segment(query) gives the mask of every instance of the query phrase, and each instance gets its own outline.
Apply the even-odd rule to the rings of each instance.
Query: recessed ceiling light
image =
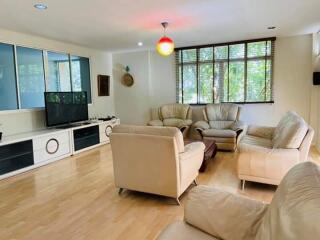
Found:
[[[137,45],[141,47],[142,45],[143,47],[143,42],[138,42]]]
[[[35,3],[34,7],[39,10],[46,10],[47,9],[47,5],[40,3],[36,4]]]
[[[268,26],[268,30],[273,30],[277,28],[274,26],[270,26],[269,28]]]

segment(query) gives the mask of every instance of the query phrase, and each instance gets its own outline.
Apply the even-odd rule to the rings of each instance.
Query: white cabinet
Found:
[[[103,121],[94,122],[80,126],[63,129],[46,129],[4,137],[4,138],[0,143],[0,151],[2,147],[2,157],[8,162],[7,165],[11,163],[10,159],[14,159],[18,158],[23,160],[22,164],[20,163],[16,170],[10,170],[5,173],[0,173],[0,179],[12,176],[29,170],[64,158],[72,155],[110,142],[109,137],[113,127],[121,122],[119,119],[111,119],[113,120],[102,122]],[[90,127],[94,127],[98,128],[96,133],[96,144],[78,151],[75,150],[74,137],[74,132],[82,128],[88,128]],[[23,155],[19,154],[16,156],[16,150],[8,145],[18,143],[14,146],[20,146],[18,142],[29,142],[28,149],[20,149]],[[28,163],[25,159],[30,160]],[[24,157],[25,154],[28,157]],[[5,156],[6,154],[10,156]]]
[[[99,131],[100,139],[100,143],[108,143],[110,142],[110,138],[109,138],[111,133],[114,126],[120,123],[119,120],[120,119],[112,119],[114,120],[107,121],[99,124]]]
[[[36,138],[33,139],[34,158],[34,162],[35,164],[48,161],[52,159],[56,159],[63,156],[67,155],[71,155],[70,138],[69,131],[64,131],[66,132],[62,132]]]

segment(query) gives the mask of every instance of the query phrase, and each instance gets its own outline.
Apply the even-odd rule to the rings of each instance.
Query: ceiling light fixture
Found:
[[[34,8],[35,8],[39,10],[46,10],[48,8],[47,5],[40,3],[36,4],[35,3]]]
[[[143,46],[143,42],[139,42],[136,44],[140,47]]]
[[[156,48],[158,53],[163,56],[169,56],[174,50],[174,43],[172,39],[166,36],[166,29],[168,26],[168,22],[162,22],[161,24],[164,30],[164,34],[162,38],[157,42]]]
[[[274,26],[270,26],[269,28],[268,26],[268,30],[273,30],[277,28]]]

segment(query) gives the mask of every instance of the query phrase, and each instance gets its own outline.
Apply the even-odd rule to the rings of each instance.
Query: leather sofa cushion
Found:
[[[241,145],[244,144],[257,146],[265,148],[272,148],[273,145],[271,140],[266,138],[259,137],[250,135],[244,135],[240,142],[240,147],[241,149]]]
[[[186,104],[167,104],[169,105],[165,105],[160,108],[161,115],[163,119],[183,119],[181,120],[187,119],[187,117],[190,106]]]
[[[168,226],[166,228],[157,238],[157,240],[218,240],[218,239],[195,228],[185,222],[180,221],[176,221]]]
[[[286,113],[286,114],[280,121],[275,130],[272,141],[273,143],[273,147],[276,148],[280,148],[295,149],[299,148],[308,130],[308,126],[306,122],[298,115],[294,112],[290,111]]]
[[[209,121],[210,128],[217,129],[231,129],[234,123],[234,121]]]
[[[320,181],[320,167],[311,162],[306,162],[296,166],[291,170],[289,172],[281,182],[266,213],[263,218],[256,237],[255,239],[261,240],[266,239],[273,239],[308,240],[319,239],[320,233],[319,223],[320,219],[319,208],[320,210],[320,193],[319,189]]]
[[[237,105],[233,104],[210,104],[206,105],[206,114],[208,121],[233,121],[237,120],[238,112],[239,108]]]
[[[163,125],[166,126],[176,127],[189,126],[192,124],[192,120],[187,119],[185,120],[174,118],[170,118],[168,119],[164,119],[163,121]]]
[[[203,135],[207,137],[211,137],[228,138],[236,138],[236,132],[232,130],[226,129],[207,129],[202,132]]]

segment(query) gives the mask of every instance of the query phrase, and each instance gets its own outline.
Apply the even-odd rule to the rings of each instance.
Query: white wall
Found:
[[[166,58],[159,56],[153,51],[142,51],[138,52],[120,53],[113,54],[114,73],[115,85],[115,107],[116,113],[124,123],[141,124],[145,124],[149,119],[149,114],[150,108],[166,103],[175,102],[175,79],[174,56]],[[243,106],[242,120],[248,123],[252,124],[275,125],[286,111],[293,110],[297,112],[309,122],[314,117],[311,111],[311,93],[313,88],[312,83],[312,35],[303,35],[294,37],[278,38],[276,41],[274,73],[274,104],[248,104]],[[129,65],[136,81],[136,85],[130,88],[122,86],[120,82],[123,73],[118,67],[122,65]],[[316,126],[315,122],[310,122]]]
[[[30,35],[0,29],[0,42],[15,44],[23,46],[38,48],[48,50],[59,51],[87,57],[89,57],[91,61],[91,77],[93,97],[93,103],[89,108],[89,114],[97,116],[105,116],[114,114],[113,88],[111,87],[111,97],[97,97],[97,74],[104,74],[112,76],[112,55],[109,53],[99,51],[57,41],[47,39]],[[10,111],[0,112],[0,131],[3,131],[5,135],[9,135],[33,130],[45,127],[45,118],[44,111],[26,110],[20,110],[16,111]],[[112,78],[111,76],[111,85],[112,87]]]
[[[308,122],[310,122],[310,108],[312,84],[312,35],[304,35],[302,36],[279,38],[276,40],[275,51],[274,74],[274,104],[251,104],[244,105],[242,119],[247,122],[252,124],[275,125],[286,111],[293,110],[299,114]]]
[[[150,120],[150,108],[158,106],[163,104],[175,102],[175,75],[173,58],[164,58],[152,51],[140,51],[136,52],[130,52],[113,54],[113,73],[114,79],[115,103],[116,115],[120,118],[122,123],[143,125]],[[121,84],[121,78],[125,72],[124,67],[129,66],[131,75],[133,76],[135,81],[133,87],[127,87]]]

